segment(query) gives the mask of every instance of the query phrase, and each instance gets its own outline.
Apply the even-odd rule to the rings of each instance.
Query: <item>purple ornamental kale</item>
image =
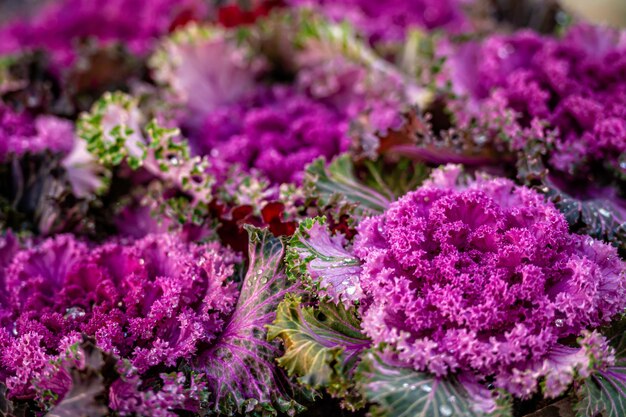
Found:
[[[199,20],[205,18],[208,12],[206,3],[200,0],[108,0],[104,3],[96,0],[55,0],[50,2],[31,18],[12,20],[0,29],[0,55],[21,52],[27,49],[41,48],[52,53],[55,63],[62,65],[69,65],[75,57],[75,43],[91,37],[103,43],[120,42],[124,44],[134,53],[143,54],[150,50],[157,37],[167,33],[173,28],[190,20]]]
[[[73,127],[71,122],[51,116],[43,116],[33,117],[24,112],[17,112],[0,102],[0,162],[4,161],[10,156],[20,156],[26,153],[38,153],[47,151],[65,153],[69,152],[72,148],[74,143]]]
[[[196,134],[190,134],[190,142],[196,153],[210,155],[216,175],[219,179],[234,162],[246,171],[258,170],[274,184],[291,182],[300,183],[303,178],[305,166],[318,157],[323,156],[329,159],[349,149],[351,142],[349,130],[351,120],[363,113],[369,113],[373,128],[383,130],[396,127],[399,123],[398,112],[404,100],[399,80],[388,79],[380,74],[369,74],[365,68],[339,58],[320,64],[303,66],[294,85],[277,84],[270,87],[259,86],[254,94],[245,97],[237,103],[218,107],[207,114],[201,130]]]
[[[546,388],[547,396],[556,396],[566,388],[575,373],[583,371],[584,361],[581,355],[559,343],[562,338],[579,335],[587,328],[606,324],[626,307],[626,265],[618,256],[614,248],[586,236],[570,234],[565,219],[551,203],[546,203],[540,194],[504,179],[479,179],[464,186],[454,186],[458,172],[453,169],[440,172],[422,187],[395,202],[381,215],[364,220],[359,226],[353,253],[364,262],[359,282],[365,298],[361,305],[363,329],[375,343],[384,343],[396,350],[400,359],[417,370],[428,371],[438,376],[456,373],[469,373],[481,378],[493,377],[494,385],[520,397],[528,397],[537,390],[539,379],[545,377],[550,383]]]
[[[329,158],[348,150],[350,141],[347,135],[347,123],[337,111],[300,93],[289,87],[276,86],[266,91],[261,91],[253,100],[245,100],[241,103],[221,108],[209,114],[205,120],[200,137],[190,140],[195,152],[199,154],[210,154],[214,162],[213,167],[218,173],[224,174],[232,164],[238,164],[246,171],[259,170],[273,183],[301,182],[305,166],[320,155]]]
[[[287,84],[263,79],[264,75],[271,75],[267,58],[245,43],[237,44],[232,38],[232,32],[224,32],[208,27],[190,26],[172,35],[162,46],[152,61],[155,78],[163,85],[166,96],[183,108],[179,122],[185,130],[194,153],[208,156],[218,182],[223,182],[229,169],[236,163],[245,173],[260,172],[273,184],[301,181],[305,165],[321,155],[330,158],[347,150],[350,144],[348,129],[351,120],[362,113],[368,112],[376,129],[386,129],[401,124],[397,109],[408,101],[403,78],[382,71],[380,62],[371,63],[367,48],[359,44],[353,47],[368,58],[363,62],[343,56],[341,48],[335,45],[319,45],[315,39],[309,39],[290,55],[289,70],[293,70],[294,82]],[[314,22],[317,30],[331,32],[326,23]]]
[[[385,41],[396,41],[404,39],[408,29],[414,27],[429,30],[441,28],[457,33],[470,27],[461,7],[468,0],[415,0],[411,1],[401,0],[376,1],[372,0],[288,0],[287,3],[293,6],[299,6],[310,7],[320,11],[325,15],[336,21],[347,20],[368,36],[372,42]]]
[[[572,28],[563,38],[545,37],[529,31],[522,31],[509,35],[494,35],[481,42],[469,42],[452,47],[452,52],[443,54],[447,59],[443,79],[451,82],[453,93],[465,98],[453,106],[459,123],[463,125],[475,120],[488,131],[499,125],[512,143],[514,150],[523,148],[528,138],[542,138],[541,129],[557,130],[549,160],[553,168],[568,174],[587,173],[594,164],[604,163],[626,174],[626,75],[626,38],[624,33],[602,27],[580,26]]]
[[[4,272],[6,297],[0,308],[1,325],[0,332],[0,372],[14,398],[32,398],[38,386],[49,382],[44,377],[47,363],[84,334],[95,339],[98,347],[128,361],[139,375],[155,366],[174,366],[179,359],[190,359],[201,346],[210,345],[221,331],[237,300],[238,291],[234,283],[226,281],[233,273],[233,264],[239,259],[235,254],[215,244],[197,245],[181,243],[175,235],[154,235],[132,242],[107,243],[93,248],[68,235],[62,235],[45,241],[33,248],[18,252]],[[61,384],[53,392],[62,396],[68,386]]]

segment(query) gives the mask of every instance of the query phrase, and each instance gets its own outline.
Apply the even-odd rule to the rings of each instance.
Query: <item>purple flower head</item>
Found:
[[[11,155],[20,156],[26,153],[37,153],[46,151],[67,153],[71,150],[74,142],[73,126],[71,122],[51,116],[43,116],[33,117],[26,113],[17,112],[0,102],[0,161],[4,160]]]
[[[289,5],[310,7],[319,10],[334,21],[347,20],[368,36],[372,42],[385,41],[396,41],[404,39],[408,29],[415,27],[430,30],[441,28],[454,32],[458,32],[469,27],[461,6],[468,1],[464,0],[416,0],[412,1],[398,0],[381,1],[365,0],[342,0],[338,1],[326,0],[288,0]]]
[[[22,378],[17,373],[24,355],[20,352],[47,357],[59,354],[64,340],[78,337],[81,333],[94,338],[99,348],[126,359],[141,373],[156,365],[174,366],[178,359],[189,359],[201,344],[212,343],[223,327],[225,318],[231,313],[237,298],[237,288],[226,280],[232,275],[237,256],[215,244],[195,245],[182,243],[176,235],[149,235],[135,242],[116,242],[90,247],[68,235],[62,235],[45,241],[32,249],[19,251],[5,271],[7,302],[2,305],[12,321],[4,323],[4,339],[0,336],[1,343],[5,346],[0,366],[19,395],[28,394],[32,378]],[[31,361],[31,367],[22,372],[40,372],[42,363]]]
[[[460,124],[466,124],[475,118],[489,127],[489,121],[511,119],[504,124],[504,134],[510,138],[514,149],[523,149],[528,137],[536,139],[536,132],[524,132],[542,123],[548,129],[557,133],[549,159],[550,164],[559,171],[571,174],[579,172],[586,173],[594,163],[605,163],[622,172],[626,169],[620,157],[626,154],[626,79],[623,72],[626,67],[626,44],[623,36],[617,31],[601,27],[579,26],[573,28],[562,38],[542,36],[529,31],[522,31],[509,35],[494,35],[481,42],[469,42],[452,48],[452,52],[446,54],[445,79],[451,81],[453,92],[469,101],[458,108],[453,105]]]
[[[88,38],[96,39],[102,43],[121,42],[134,52],[141,54],[148,52],[158,36],[165,34],[177,25],[191,20],[204,18],[208,12],[206,4],[200,0],[157,0],[153,1],[131,0],[112,0],[105,3],[93,0],[56,0],[43,7],[41,11],[29,19],[17,19],[0,28],[0,55],[19,52],[28,49],[43,48],[51,53],[56,64],[69,65],[75,57],[75,43]]]
[[[420,188],[393,203],[384,214],[364,220],[359,226],[353,251],[363,262],[360,284],[367,301],[362,305],[363,328],[375,343],[385,343],[396,349],[400,358],[418,370],[427,370],[438,376],[459,372],[471,372],[483,377],[494,376],[496,386],[508,389],[515,395],[526,397],[537,389],[537,377],[532,377],[519,389],[506,381],[546,360],[562,338],[579,334],[586,328],[606,323],[626,306],[626,266],[612,247],[586,236],[570,235],[565,219],[551,203],[546,203],[540,194],[504,179],[478,179],[459,187],[449,178],[458,175],[458,170],[448,169]]]

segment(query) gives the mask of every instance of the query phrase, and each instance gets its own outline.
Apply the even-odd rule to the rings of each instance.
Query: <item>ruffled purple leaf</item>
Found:
[[[311,282],[319,296],[330,299],[334,303],[344,302],[348,305],[358,300],[363,296],[358,279],[361,270],[360,261],[346,249],[347,243],[344,236],[340,234],[332,236],[326,225],[325,218],[316,218],[303,221],[289,243],[286,259],[289,276],[296,279],[303,279]]]
[[[208,114],[221,106],[235,104],[248,97],[253,93],[256,86],[255,81],[258,72],[263,66],[263,60],[249,60],[247,56],[250,51],[237,46],[231,37],[231,33],[222,31],[216,27],[208,27],[192,25],[176,32],[162,42],[150,62],[156,80],[168,89],[169,99],[184,106],[187,110],[186,123],[197,128]]]
[[[108,396],[108,389],[112,381],[119,376],[115,368],[117,360],[112,356],[101,351],[89,341],[85,340],[71,349],[71,356],[60,360],[61,371],[71,380],[70,389],[62,398],[45,416],[50,417],[72,417],[78,415],[89,417],[105,417],[109,412],[107,400]]]
[[[301,408],[294,398],[300,394],[281,369],[276,366],[275,359],[281,355],[279,343],[267,341],[267,326],[275,320],[277,307],[287,292],[294,289],[287,280],[282,264],[285,248],[284,242],[280,239],[276,238],[268,231],[246,226],[249,234],[249,264],[247,273],[242,283],[241,293],[232,315],[214,344],[193,361],[193,367],[206,374],[211,395],[211,410],[224,415],[232,415],[236,413],[257,412],[263,415],[274,415],[277,411],[284,412],[297,410]]]
[[[42,153],[46,151],[56,153],[66,153],[72,148],[74,141],[73,127],[71,122],[51,116],[42,116],[34,117],[26,112],[16,112],[0,101],[0,161],[5,162],[9,156],[19,156],[29,153]]]

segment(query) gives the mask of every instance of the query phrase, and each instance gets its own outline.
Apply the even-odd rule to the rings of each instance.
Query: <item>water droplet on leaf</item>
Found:
[[[74,319],[81,318],[79,317],[84,317],[86,313],[85,312],[82,308],[78,307],[72,307],[66,309],[66,313],[65,318]]]
[[[440,412],[445,416],[451,416],[452,414],[452,410],[449,406],[445,405],[441,405],[440,408]]]

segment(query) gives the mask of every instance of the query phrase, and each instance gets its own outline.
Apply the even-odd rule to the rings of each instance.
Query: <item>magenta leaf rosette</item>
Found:
[[[519,178],[547,194],[566,215],[570,225],[581,232],[620,245],[623,253],[626,244],[624,180],[626,173],[626,142],[624,118],[624,80],[622,70],[626,49],[621,31],[605,27],[580,24],[567,29],[562,36],[543,35],[527,30],[521,30],[511,34],[495,34],[484,39],[461,42],[442,42],[438,54],[445,62],[438,82],[453,96],[446,101],[455,123],[462,128],[468,128],[484,141],[517,152]]]
[[[356,377],[367,400],[379,403],[388,416],[433,407],[443,414],[456,410],[451,402],[438,402],[439,393],[410,388],[422,379],[434,381],[453,397],[468,404],[471,413],[507,413],[507,397],[524,400],[540,392],[545,398],[556,398],[594,375],[611,374],[615,381],[621,381],[619,367],[615,368],[615,351],[599,333],[589,331],[608,324],[626,308],[626,267],[615,248],[587,236],[571,234],[564,216],[537,192],[501,178],[462,176],[459,167],[451,166],[437,170],[420,188],[393,202],[382,214],[362,219],[357,226],[357,234],[350,246],[342,236],[332,236],[322,220],[305,223],[290,245],[295,275],[312,284],[321,300],[349,305],[356,303],[362,332],[371,340],[375,350],[364,355]],[[384,382],[391,377],[388,368],[397,368],[397,375],[409,375],[406,387]],[[394,400],[404,388],[406,398]],[[288,343],[288,353],[299,348]],[[359,298],[353,297],[358,284]]]
[[[77,366],[83,370],[79,345],[84,336],[91,338],[98,349],[117,359],[119,377],[105,384],[96,381],[105,394],[100,405],[124,415],[135,413],[151,415],[159,410],[165,416],[175,416],[175,410],[205,411],[222,415],[250,412],[269,413],[299,409],[296,397],[306,398],[273,363],[279,353],[279,344],[265,341],[266,325],[273,321],[276,307],[291,284],[285,279],[282,263],[284,244],[267,231],[250,228],[250,262],[246,276],[237,280],[236,269],[240,256],[216,243],[198,244],[186,243],[176,234],[151,235],[138,240],[121,240],[95,245],[83,242],[69,235],[60,235],[16,252],[9,236],[5,248],[15,254],[4,269],[3,290],[7,295],[1,299],[0,376],[8,389],[8,398],[14,401],[36,400],[44,410],[55,406],[63,408],[64,400],[77,389],[68,370]]]

